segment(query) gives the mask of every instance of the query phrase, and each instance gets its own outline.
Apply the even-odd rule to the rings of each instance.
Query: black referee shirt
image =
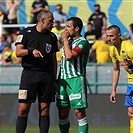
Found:
[[[59,51],[57,42],[57,38],[55,34],[49,31],[44,31],[46,32],[41,33],[36,30],[36,26],[32,26],[34,27],[30,27],[23,29],[25,30],[21,30],[17,38],[16,44],[15,45],[19,44],[23,44],[25,49],[33,48],[39,50],[42,54],[45,57],[41,58],[36,58],[31,54],[30,54],[26,56],[22,57],[22,67],[34,70],[46,71],[51,69],[52,67],[52,54],[55,52]]]

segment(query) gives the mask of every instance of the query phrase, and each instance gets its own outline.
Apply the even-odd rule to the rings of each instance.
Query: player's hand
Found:
[[[41,52],[36,49],[34,49],[33,52],[34,57],[37,58],[43,58],[43,54],[42,56]]]
[[[117,102],[116,97],[116,92],[112,92],[110,96],[110,102],[115,103]]]
[[[68,40],[69,34],[70,33],[66,30],[65,30],[61,33],[61,37],[63,41]]]

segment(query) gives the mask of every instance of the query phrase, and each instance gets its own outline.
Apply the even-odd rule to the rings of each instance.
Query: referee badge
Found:
[[[19,99],[27,99],[27,90],[19,90],[18,100]]]
[[[23,35],[18,35],[16,41],[17,42],[21,42],[23,37]]]
[[[45,49],[46,53],[49,53],[51,51],[52,45],[47,43],[46,44],[46,48]]]

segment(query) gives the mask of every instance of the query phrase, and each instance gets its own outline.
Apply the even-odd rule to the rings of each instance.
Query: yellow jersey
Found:
[[[5,51],[3,54],[3,58],[6,60],[11,54],[11,61],[8,61],[13,63],[17,60],[16,53],[15,51],[9,52],[10,51]]]
[[[118,50],[115,46],[111,46],[110,49],[110,55],[112,59],[112,62],[117,62],[118,60],[123,67],[128,73],[128,82],[129,84],[133,84],[133,45],[131,41],[129,40],[125,40],[125,41],[123,40],[121,44],[121,46]]]
[[[56,35],[58,40],[60,40],[61,33],[65,30],[62,28],[59,30],[58,31],[56,27],[53,27],[51,31],[52,32],[56,34],[54,35]]]
[[[61,47],[57,53],[56,51],[56,58],[58,63],[61,63],[62,53],[62,49]]]
[[[109,56],[109,51],[110,45],[106,43],[102,40],[99,40],[95,42],[92,46],[92,48],[96,50],[96,57],[97,63],[106,63],[111,61],[110,54]]]

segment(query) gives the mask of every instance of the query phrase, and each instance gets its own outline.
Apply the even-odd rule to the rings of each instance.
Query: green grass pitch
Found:
[[[106,127],[100,126],[90,126],[89,129],[89,133],[129,133],[129,127],[125,126],[116,126],[110,127],[112,126],[107,127],[106,125]],[[11,126],[3,125],[0,127],[0,133],[15,133],[15,126]],[[25,133],[39,133],[38,126],[36,125],[28,125]],[[52,126],[51,124],[49,131],[49,133],[60,133],[59,130],[58,126]],[[71,126],[70,131],[70,133],[78,133],[78,127],[76,126]]]

